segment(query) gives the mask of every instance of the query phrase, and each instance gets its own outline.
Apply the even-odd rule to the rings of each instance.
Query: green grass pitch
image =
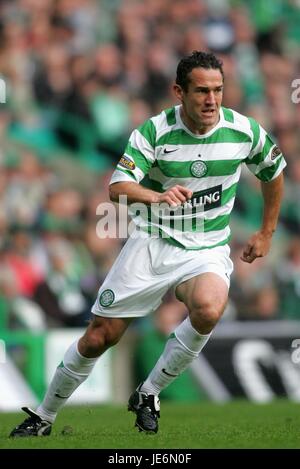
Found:
[[[280,449],[291,448],[300,448],[300,409],[299,404],[289,402],[285,400],[279,400],[269,404],[259,405],[243,401],[219,405],[211,403],[187,404],[178,404],[162,402],[161,409],[160,429],[157,435],[149,435],[139,432],[134,426],[135,415],[126,411],[126,406],[104,406],[68,407],[63,409],[59,415],[50,437],[11,439],[7,437],[12,428],[23,420],[23,413],[15,414],[0,414],[0,448],[12,449],[73,448],[124,449],[129,448],[140,449],[179,448],[183,449],[204,448],[218,449],[225,448],[245,449],[264,448]]]

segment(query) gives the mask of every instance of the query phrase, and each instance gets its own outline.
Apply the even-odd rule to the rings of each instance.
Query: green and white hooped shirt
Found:
[[[129,211],[136,225],[143,231],[166,238],[167,241],[187,249],[204,249],[226,244],[230,237],[229,219],[233,206],[242,163],[246,164],[250,171],[259,179],[266,182],[276,178],[287,165],[280,150],[269,135],[255,120],[230,109],[221,107],[219,123],[207,133],[202,135],[195,135],[185,125],[180,118],[180,105],[163,111],[158,115],[151,118],[132,132],[125,150],[112,176],[111,183],[123,181],[134,181],[158,192],[163,192],[177,184],[193,190],[192,199],[176,209],[152,207],[140,210],[132,204],[133,209]]]

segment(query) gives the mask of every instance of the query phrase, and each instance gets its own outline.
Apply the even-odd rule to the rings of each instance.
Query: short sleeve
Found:
[[[125,181],[133,181],[138,183],[142,181],[142,180],[151,168],[155,160],[155,152],[156,130],[151,118],[142,125],[136,129],[131,134],[123,155],[117,165],[116,169],[113,174],[110,183]]]
[[[252,147],[250,153],[245,162],[250,171],[258,178],[264,182],[268,182],[276,178],[282,171],[286,165],[286,162],[280,149],[270,135],[253,119],[249,119],[253,136],[252,143]]]

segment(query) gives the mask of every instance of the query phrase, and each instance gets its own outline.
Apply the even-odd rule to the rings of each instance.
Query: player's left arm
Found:
[[[269,182],[265,182],[261,181],[261,186],[264,203],[263,219],[261,229],[253,234],[248,241],[243,251],[241,258],[244,262],[251,263],[257,258],[265,256],[270,251],[272,236],[276,228],[283,194],[284,178],[281,172],[277,177]]]

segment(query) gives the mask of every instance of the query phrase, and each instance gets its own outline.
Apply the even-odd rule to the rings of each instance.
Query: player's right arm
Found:
[[[149,205],[152,203],[166,203],[173,207],[178,206],[190,199],[192,196],[192,191],[180,185],[176,185],[173,187],[162,193],[156,192],[146,188],[135,182],[124,181],[122,182],[111,183],[109,190],[110,198],[113,202],[118,202],[120,195],[126,195],[127,197],[128,203],[133,203],[140,202]]]
[[[127,195],[127,203],[144,203],[148,205],[152,203],[166,203],[173,207],[180,205],[190,199],[192,195],[192,191],[180,185],[176,185],[162,193],[151,190],[139,184],[152,167],[155,162],[155,150],[157,137],[156,132],[156,128],[151,118],[142,125],[133,131],[123,154],[111,179],[109,192],[111,201],[118,202],[121,195]]]

